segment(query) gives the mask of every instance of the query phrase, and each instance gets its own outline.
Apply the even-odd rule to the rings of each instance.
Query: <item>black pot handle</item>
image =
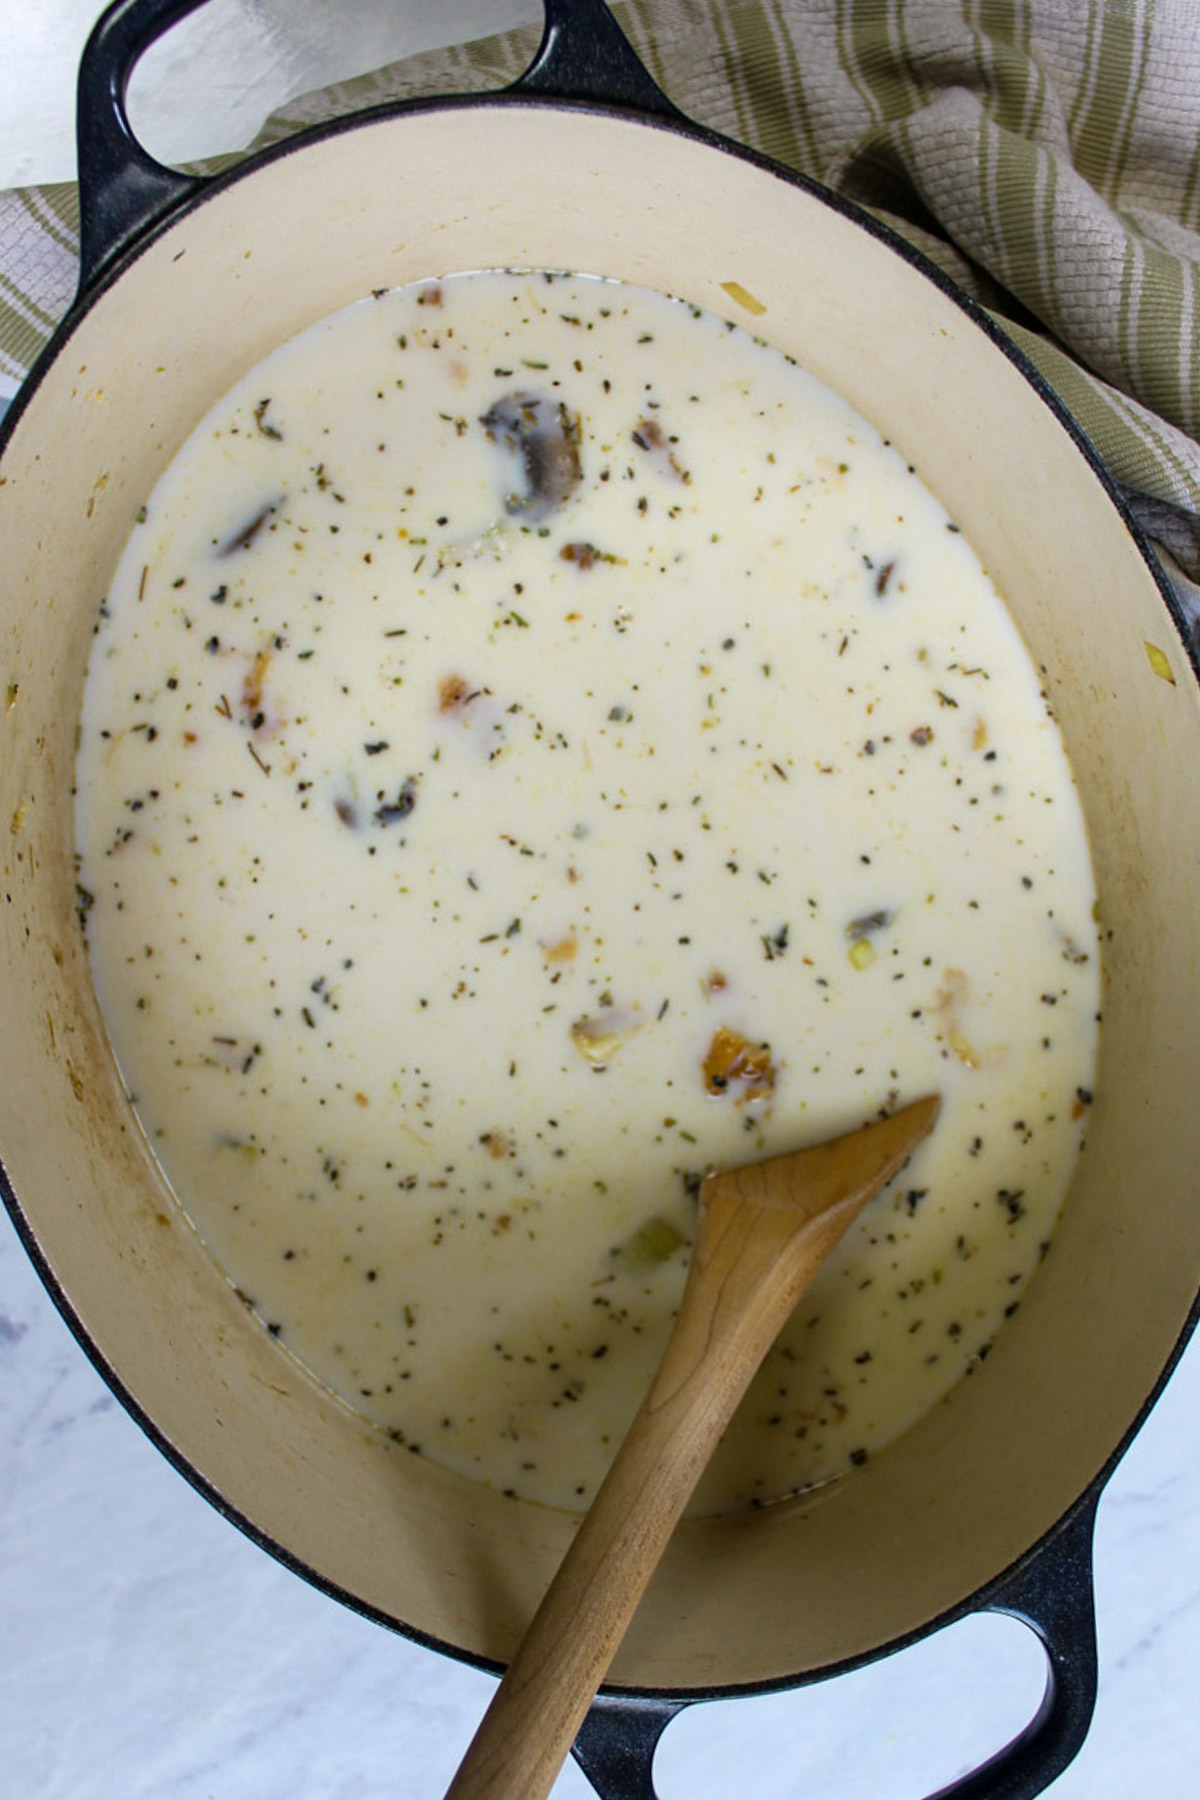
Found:
[[[580,101],[614,107],[678,122],[685,118],[652,79],[604,0],[543,0],[545,24],[540,47],[530,67],[507,91],[513,95],[528,94],[559,100]]]
[[[125,104],[128,83],[137,60],[155,40],[201,4],[204,0],[114,0],[95,25],[83,52],[77,84],[76,136],[80,210],[80,294],[92,286],[112,261],[150,224],[164,218],[202,184],[157,162],[138,143],[130,127]]]
[[[1034,1556],[987,1598],[979,1610],[1009,1615],[1029,1626],[1040,1639],[1047,1657],[1047,1680],[1042,1702],[1032,1722],[995,1756],[973,1772],[940,1789],[930,1800],[1034,1800],[1065,1770],[1082,1746],[1094,1714],[1098,1679],[1093,1580],[1092,1547],[1097,1495],[1093,1495],[1075,1516],[1041,1546]],[[663,1731],[689,1702],[600,1695],[592,1707],[572,1752],[602,1800],[659,1800],[653,1781],[653,1758]]]
[[[600,1694],[594,1701],[575,1740],[572,1754],[602,1800],[659,1800],[653,1783],[652,1766],[657,1745],[668,1724],[690,1703],[659,1699]]]
[[[139,57],[168,30],[206,0],[114,0],[95,26],[83,52],[77,86],[77,137],[81,251],[80,294],[89,289],[121,253],[152,225],[164,219],[203,185],[202,179],[172,170],[149,156],[133,135],[125,105],[128,84]],[[683,117],[652,80],[603,0],[544,0],[544,31],[538,51],[528,69],[505,92],[511,96],[588,102],[678,121]]]

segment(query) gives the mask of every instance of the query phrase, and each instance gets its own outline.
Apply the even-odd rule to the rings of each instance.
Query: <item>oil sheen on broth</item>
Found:
[[[196,429],[141,510],[101,614],[86,689],[77,772],[81,903],[101,1006],[142,1127],[181,1204],[248,1306],[323,1382],[410,1450],[517,1494],[575,1508],[590,1498],[657,1362],[682,1285],[701,1174],[824,1136],[933,1089],[945,1102],[934,1136],[846,1239],[772,1352],[698,1491],[695,1511],[757,1503],[836,1477],[881,1449],[980,1362],[1044,1252],[1082,1140],[1093,1080],[1099,971],[1087,838],[1061,743],[1029,655],[967,542],[894,448],[807,373],[741,329],[679,302],[596,278],[483,272],[387,292],[314,326],[253,370]]]

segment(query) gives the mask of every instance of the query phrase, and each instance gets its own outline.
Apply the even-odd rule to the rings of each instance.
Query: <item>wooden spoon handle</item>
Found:
[[[723,1429],[796,1299],[830,1248],[828,1223],[718,1206],[707,1211],[709,1255],[698,1242],[678,1320],[660,1371],[514,1657],[449,1790],[447,1800],[538,1800],[548,1794],[662,1553]],[[746,1292],[756,1286],[770,1290],[750,1307]]]
[[[937,1102],[927,1102],[817,1150],[712,1177],[706,1182],[694,1248],[677,1319],[657,1376],[537,1612],[447,1792],[446,1800],[545,1800],[685,1505],[747,1386],[803,1290],[863,1206],[898,1168],[933,1121]],[[781,1196],[778,1172],[784,1166],[795,1191]],[[866,1158],[861,1143],[867,1134],[874,1140]]]

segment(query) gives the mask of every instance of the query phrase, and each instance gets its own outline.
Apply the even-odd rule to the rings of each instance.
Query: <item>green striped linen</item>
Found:
[[[839,0],[622,0],[615,13],[656,80],[687,115],[814,177],[861,204],[912,242],[989,311],[1054,387],[1123,488],[1174,574],[1200,579],[1200,9],[1193,0]],[[0,194],[0,402],[14,391],[72,299],[77,257],[75,188],[61,185]],[[252,148],[277,141],[305,126],[392,99],[487,90],[517,77],[537,46],[536,26],[432,53],[294,100],[270,119]]]

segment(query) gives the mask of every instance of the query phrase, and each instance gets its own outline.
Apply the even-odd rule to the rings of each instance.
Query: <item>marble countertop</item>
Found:
[[[371,1625],[308,1586],[249,1543],[171,1469],[103,1386],[43,1290],[7,1220],[0,1217],[0,1612],[6,1648],[0,1670],[0,1795],[17,1800],[350,1800],[440,1795],[492,1691],[493,1680]],[[820,1793],[824,1800],[918,1800],[993,1751],[1035,1712],[1044,1677],[1043,1655],[1029,1632],[1009,1619],[973,1618],[872,1668],[806,1690],[694,1707],[667,1730],[655,1769],[662,1800],[709,1800],[751,1790],[762,1800]],[[1050,1790],[1056,1800],[1192,1800],[1200,1754],[1200,1431],[1200,1342],[1190,1347],[1100,1503],[1095,1561],[1102,1686],[1096,1720],[1081,1756]],[[284,92],[261,90],[260,63],[293,92],[423,46],[530,17],[529,0],[345,1],[335,24],[332,0],[216,0],[211,13],[246,36],[239,81],[217,68],[181,117],[167,56],[141,102],[174,142],[156,141],[160,153],[202,154],[214,128],[236,142]],[[46,0],[36,8],[5,7],[5,61],[0,67],[0,184],[70,178],[72,73],[97,0]],[[559,1800],[593,1791],[572,1764],[554,1789]]]

